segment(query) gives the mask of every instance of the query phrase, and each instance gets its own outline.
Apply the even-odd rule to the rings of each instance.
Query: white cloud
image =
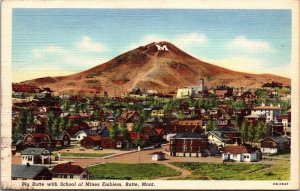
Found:
[[[268,61],[249,57],[235,56],[231,57],[229,57],[222,59],[215,59],[217,60],[211,59],[205,59],[206,62],[214,64],[231,70],[249,73],[262,74],[273,74],[286,77],[291,77],[291,71],[290,64],[288,64],[280,66],[273,65]]]
[[[83,36],[81,40],[82,41],[77,42],[76,45],[77,48],[83,51],[96,52],[102,52],[106,50],[107,50],[106,46],[103,44],[99,42],[93,42],[91,38],[88,36]]]
[[[230,50],[240,50],[252,53],[259,52],[266,52],[271,53],[275,52],[275,51],[269,42],[261,40],[251,40],[249,39],[244,36],[238,36],[229,43],[227,44],[226,48]]]

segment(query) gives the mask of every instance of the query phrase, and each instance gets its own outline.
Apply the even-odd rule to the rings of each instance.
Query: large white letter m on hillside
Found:
[[[161,45],[156,45],[156,46],[159,51],[163,50],[161,51],[169,51],[167,47],[167,45],[159,46]]]

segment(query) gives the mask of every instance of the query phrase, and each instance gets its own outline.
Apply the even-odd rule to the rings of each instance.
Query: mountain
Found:
[[[134,87],[138,87],[142,89],[153,90],[166,93],[176,90],[181,87],[198,85],[201,77],[205,79],[205,85],[209,87],[223,84],[236,87],[260,87],[263,83],[275,81],[281,82],[284,85],[290,85],[291,79],[269,74],[253,74],[234,71],[228,69],[204,62],[195,58],[181,50],[174,45],[168,42],[163,41],[156,43],[151,43],[145,46],[141,46],[133,50],[127,52],[107,62],[82,72],[67,76],[40,78],[23,82],[27,84],[32,84],[41,87],[49,87],[59,93],[63,92],[88,94],[97,91],[102,92],[107,91],[109,95],[118,94],[128,92]]]

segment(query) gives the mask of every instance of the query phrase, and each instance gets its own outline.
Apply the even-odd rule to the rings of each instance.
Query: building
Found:
[[[214,92],[216,96],[220,99],[223,99],[228,97],[232,97],[233,95],[233,88],[223,85],[222,86],[218,86],[214,88]]]
[[[223,149],[222,157],[223,161],[228,161],[245,162],[252,162],[259,161],[260,157],[259,153],[257,152],[255,152],[250,148],[244,145],[241,145],[237,146],[225,146],[224,151]]]
[[[83,130],[81,130],[76,133],[75,134],[72,138],[71,136],[71,141],[78,141],[79,142],[85,138],[83,137],[87,137],[87,133]]]
[[[276,118],[280,116],[281,116],[281,110],[280,105],[276,106],[274,106],[271,104],[270,106],[266,106],[263,102],[261,105],[262,106],[255,107],[251,109],[251,115],[257,114],[259,116],[266,116],[266,122],[275,121]]]
[[[54,141],[53,139],[55,146],[56,147],[69,147],[70,145],[70,135],[65,131],[63,131],[59,136],[55,137]]]
[[[177,93],[176,98],[186,98],[193,97],[195,95],[195,91],[194,88],[190,87],[183,87],[185,88],[181,88],[177,90]]]
[[[54,143],[52,141],[51,137],[46,133],[28,133],[28,134],[24,136],[23,141],[23,147],[39,147],[48,148],[52,148],[54,147]]]
[[[172,111],[171,110],[157,109],[152,109],[151,113],[151,117],[156,117],[167,118],[171,118],[172,114]]]
[[[291,141],[289,137],[285,136],[280,136],[276,137],[267,137],[262,140],[261,141],[261,149],[262,154],[267,155],[272,155],[277,154],[281,152],[289,152],[290,150],[290,143]]]
[[[223,127],[212,131],[207,132],[207,138],[209,143],[216,146],[221,148],[225,146],[226,145],[234,144],[237,145],[241,143],[241,131],[240,131],[237,129],[229,127]]]
[[[174,156],[193,157],[197,157],[206,156],[208,153],[208,144],[206,139],[204,135],[203,134],[201,135],[197,133],[190,132],[188,133],[179,133],[176,135],[172,137],[170,137],[170,156]]]
[[[88,148],[92,148],[97,146],[101,146],[101,136],[99,135],[88,135],[88,136],[83,138],[80,143],[82,147]]]
[[[11,168],[11,176],[12,180],[52,180],[52,174],[47,168],[43,166],[32,165],[26,164],[28,165],[12,165]]]
[[[151,153],[151,157],[153,161],[158,161],[165,160],[165,153],[161,152],[153,152],[155,153]]]
[[[22,159],[22,163],[23,165],[30,164],[30,165],[37,164],[47,164],[51,163],[51,157],[50,159],[51,154],[52,153],[48,150],[44,148],[27,148],[21,152]]]
[[[76,179],[85,180],[89,180],[90,176],[89,172],[81,167],[77,165],[73,165],[70,163],[66,163],[68,164],[59,164],[54,167],[51,171],[53,175],[53,179]]]

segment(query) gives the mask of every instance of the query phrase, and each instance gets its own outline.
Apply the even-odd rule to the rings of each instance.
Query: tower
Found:
[[[199,87],[199,91],[202,92],[204,91],[204,79],[201,77],[199,81],[200,82]]]

